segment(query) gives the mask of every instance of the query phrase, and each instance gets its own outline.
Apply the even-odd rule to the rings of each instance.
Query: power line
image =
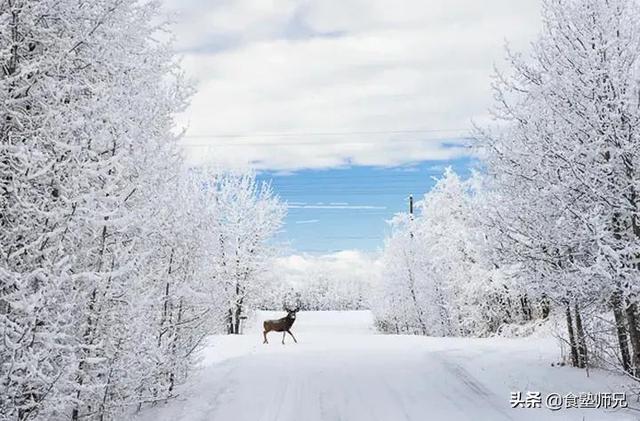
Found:
[[[360,235],[356,234],[354,235],[337,235],[333,236],[331,235],[327,236],[323,236],[315,237],[318,239],[349,239],[353,240],[374,239],[381,239],[385,238],[384,235]]]
[[[393,130],[372,130],[368,131],[364,130],[339,131],[335,132],[314,132],[310,131],[304,132],[272,132],[236,133],[224,133],[202,134],[186,135],[182,138],[244,138],[267,137],[287,137],[310,136],[332,136],[355,135],[368,135],[391,134],[426,133],[453,132],[464,132],[469,133],[470,129],[465,128],[459,129],[415,129]]]
[[[470,140],[468,129],[410,129],[406,130],[386,130],[364,131],[318,132],[287,132],[277,133],[273,132],[257,133],[219,133],[192,135],[185,135],[182,139],[231,139],[282,138],[324,136],[351,136],[374,135],[409,134],[430,133],[452,133],[452,135],[436,137],[425,137],[409,139],[394,139],[393,143],[404,142],[402,143],[416,142],[441,141]],[[357,140],[337,141],[324,141],[320,143],[316,141],[298,141],[278,142],[269,141],[231,142],[223,143],[215,142],[200,143],[180,142],[179,144],[186,147],[215,147],[256,146],[281,146],[314,145],[375,145],[380,143],[368,141],[355,141]]]
[[[431,181],[430,177],[438,175],[442,172],[425,172],[418,177],[412,178],[386,178],[382,177],[360,178],[350,178],[346,176],[332,177],[325,177],[312,180],[289,181],[277,180],[271,183],[271,187],[286,188],[301,188],[334,186],[339,189],[350,188],[363,188],[377,187],[381,184],[392,186],[422,184],[426,181]],[[261,178],[260,180],[268,181],[270,180]]]
[[[411,171],[393,170],[399,167],[381,167],[367,166],[374,167],[371,173],[359,172],[354,173],[353,167],[343,168],[340,167],[332,168],[330,173],[323,169],[311,169],[306,171],[314,174],[303,174],[308,178],[321,179],[334,178],[361,179],[384,178],[403,178],[422,177],[429,172],[444,170],[448,165],[446,160],[442,160],[438,161],[434,160],[434,162],[445,162],[442,164],[438,163],[433,165],[422,167],[417,166],[413,167],[406,167],[413,169]],[[272,178],[277,177],[280,181],[295,178],[294,173],[286,173],[282,174],[277,170],[262,170],[257,174],[258,178]],[[439,166],[436,168],[432,167]]]
[[[251,146],[264,146],[268,147],[275,146],[292,146],[311,145],[315,146],[334,145],[358,145],[381,146],[400,143],[422,143],[436,141],[469,141],[474,139],[470,137],[461,136],[459,137],[440,137],[426,138],[404,139],[395,139],[387,143],[366,141],[330,141],[314,142],[310,141],[276,142],[245,142],[223,143],[179,143],[180,146],[191,147],[209,147],[213,148],[226,147]],[[462,147],[465,146],[461,144],[451,145]]]

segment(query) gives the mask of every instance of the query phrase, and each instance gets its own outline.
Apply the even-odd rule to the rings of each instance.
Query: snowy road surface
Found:
[[[511,391],[540,391],[543,396],[549,393],[613,392],[619,390],[624,379],[597,371],[587,378],[583,371],[566,367],[552,367],[551,362],[558,360],[558,346],[554,339],[492,339],[431,338],[374,334],[369,312],[301,312],[292,330],[300,342],[296,345],[288,335],[283,347],[280,334],[271,332],[269,345],[261,345],[261,333],[255,327],[243,336],[213,336],[204,356],[202,371],[194,376],[193,381],[182,389],[179,399],[143,411],[135,420],[144,421],[336,421],[511,420],[640,420],[640,413],[631,410],[609,411],[594,409],[565,409],[553,412],[547,409],[512,409],[509,402]],[[259,318],[273,316],[261,314]]]

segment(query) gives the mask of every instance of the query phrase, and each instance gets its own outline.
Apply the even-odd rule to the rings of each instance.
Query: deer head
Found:
[[[299,305],[294,308],[295,309],[290,309],[287,307],[284,308],[287,313],[287,315],[286,317],[290,319],[294,319],[296,318],[296,314],[300,309]]]

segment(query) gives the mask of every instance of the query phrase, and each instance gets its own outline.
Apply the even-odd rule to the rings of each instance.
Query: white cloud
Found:
[[[467,153],[460,147],[442,147],[443,139],[465,136],[472,118],[481,121],[487,119],[486,110],[492,100],[489,86],[493,63],[501,59],[505,37],[522,50],[538,29],[538,0],[429,0],[405,0],[283,1],[244,0],[212,2],[202,0],[170,1],[168,6],[182,10],[181,19],[176,28],[179,45],[186,52],[184,63],[188,73],[198,80],[198,91],[182,121],[189,126],[186,140],[189,156],[196,162],[211,160],[228,165],[240,165],[248,162],[259,168],[290,170],[305,167],[330,167],[348,164],[395,165],[427,159],[447,159]],[[445,130],[437,132],[397,133],[408,129]],[[211,137],[220,134],[242,134],[235,137]]]
[[[319,222],[319,220],[317,219],[313,219],[309,220],[301,220],[295,221],[295,224],[314,224]]]
[[[309,281],[312,276],[319,274],[326,275],[335,280],[348,279],[355,279],[373,283],[380,275],[380,264],[378,256],[355,250],[346,250],[321,256],[315,256],[304,254],[296,254],[276,259],[272,270],[278,279],[294,286],[300,286]]]

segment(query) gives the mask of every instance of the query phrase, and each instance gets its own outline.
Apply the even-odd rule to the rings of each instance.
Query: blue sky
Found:
[[[434,177],[439,177],[446,166],[452,166],[463,178],[468,175],[473,162],[470,158],[464,157],[445,161],[423,161],[417,164],[394,167],[356,166],[340,168],[303,170],[290,173],[266,171],[259,175],[259,179],[270,181],[276,193],[290,205],[283,230],[278,240],[288,244],[292,252],[315,254],[324,254],[353,249],[370,252],[380,249],[388,232],[386,221],[398,212],[406,211],[408,207],[408,197],[411,193],[418,200],[434,185]]]
[[[246,0],[220,1],[198,0],[163,0],[175,19],[176,48],[183,54],[182,66],[196,87],[188,109],[177,118],[178,126],[186,130],[181,143],[191,164],[258,171],[263,179],[272,179],[275,191],[291,205],[280,240],[288,243],[290,253],[326,254],[345,249],[341,256],[355,256],[358,250],[369,252],[381,248],[387,227],[384,221],[406,208],[409,193],[421,197],[434,184],[431,177],[440,175],[444,166],[451,165],[464,176],[470,163],[466,147],[454,140],[468,138],[473,122],[484,127],[494,122],[488,109],[492,103],[491,76],[503,65],[505,39],[513,50],[526,52],[539,29],[539,0],[396,0],[333,0]]]

